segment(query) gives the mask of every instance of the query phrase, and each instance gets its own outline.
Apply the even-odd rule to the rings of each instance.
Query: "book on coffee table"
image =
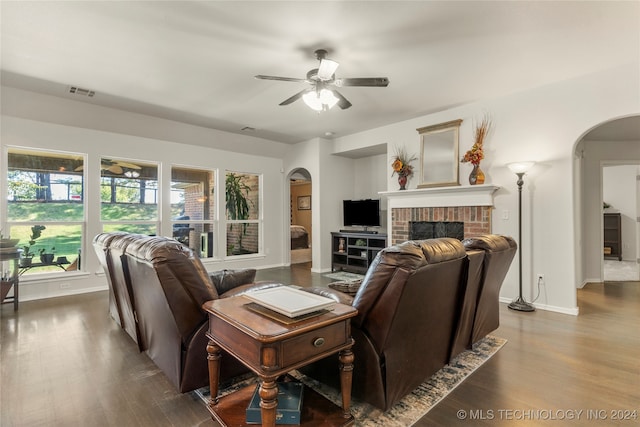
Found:
[[[286,286],[283,286],[246,293],[244,296],[257,304],[284,315],[288,317],[293,318],[324,310],[331,310],[335,304],[335,301],[329,298],[318,295],[291,287]]]
[[[301,421],[301,411],[304,387],[302,383],[290,381],[292,382],[277,382],[278,390],[276,416],[276,425],[287,424],[299,425]],[[260,386],[258,385],[253,393],[252,398],[246,410],[246,418],[247,424],[262,424],[259,391]]]

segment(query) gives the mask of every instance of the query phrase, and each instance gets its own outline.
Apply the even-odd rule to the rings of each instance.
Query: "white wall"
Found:
[[[417,128],[457,119],[464,119],[460,131],[460,154],[472,146],[473,119],[481,118],[485,112],[491,115],[494,127],[485,144],[485,159],[481,165],[489,183],[503,187],[495,193],[492,221],[493,232],[518,237],[516,178],[505,165],[511,161],[532,160],[538,162],[525,178],[523,193],[523,241],[520,246],[523,253],[523,294],[530,302],[537,292],[532,283],[536,272],[545,274],[545,284],[536,305],[541,308],[572,314],[577,314],[576,285],[582,281],[582,271],[576,271],[577,259],[583,255],[576,250],[575,220],[574,209],[574,194],[573,154],[575,145],[582,135],[593,127],[610,119],[640,113],[638,63],[495,99],[481,101],[441,112],[343,137],[335,141],[334,152],[340,153],[386,142],[404,144],[409,152],[419,152],[420,147]],[[516,298],[518,291],[518,267],[516,258],[501,290],[501,297],[506,301]],[[387,190],[394,190],[397,185],[389,165],[378,172],[387,176]],[[463,163],[460,167],[460,183],[468,186],[469,166]],[[503,210],[510,212],[509,219],[501,219]],[[409,182],[409,188],[416,188],[416,179]]]
[[[21,301],[96,290],[106,288],[106,282],[91,244],[92,237],[101,232],[100,219],[99,172],[100,156],[155,162],[159,164],[160,180],[165,183],[163,197],[169,198],[170,165],[185,165],[218,170],[218,180],[223,179],[225,170],[232,170],[262,174],[264,224],[262,244],[263,254],[228,260],[222,259],[204,260],[205,267],[211,271],[226,268],[279,266],[283,264],[283,243],[284,230],[282,221],[283,191],[282,160],[278,158],[250,155],[193,145],[188,145],[157,139],[58,124],[15,117],[11,115],[15,110],[12,98],[4,98],[3,91],[0,150],[6,163],[6,147],[16,146],[50,150],[60,150],[89,155],[85,178],[87,187],[94,190],[86,192],[87,222],[86,237],[83,243],[83,263],[84,273],[70,273],[24,277],[21,281]],[[217,253],[221,258],[226,252],[223,226],[217,230]],[[103,115],[107,119],[113,110],[90,106],[97,122]],[[69,107],[66,100],[58,107],[71,115],[76,108],[85,108],[84,105]],[[217,207],[224,206],[224,191],[217,191]],[[224,138],[225,134],[217,131],[208,136],[215,139]],[[171,235],[170,224],[165,224],[164,235]],[[0,202],[0,207],[6,208],[6,193]],[[53,99],[46,99],[52,109],[56,107]],[[207,135],[208,129],[197,129],[200,134]]]
[[[636,250],[637,220],[640,215],[637,211],[636,188],[636,177],[640,175],[640,168],[636,165],[623,165],[619,166],[603,166],[602,175],[603,201],[611,205],[611,207],[619,212],[621,217],[622,259],[628,261],[634,261],[638,258]],[[640,148],[640,140],[636,143]]]
[[[355,176],[353,159],[331,155],[332,145],[330,141],[321,138],[318,138],[291,146],[284,159],[284,170],[286,176],[297,168],[305,168],[310,172],[312,179],[312,219],[314,232],[312,238],[312,272],[323,272],[330,271],[331,261],[331,244],[330,233],[339,229],[341,225],[341,203],[343,199],[353,198]],[[284,212],[288,213],[289,207],[287,201],[287,206],[282,207]]]
[[[281,158],[291,145],[275,142],[247,135],[241,135],[149,116],[141,114],[104,107],[71,99],[41,94],[5,86],[1,86],[2,114],[39,121],[110,132],[199,146],[266,157]]]
[[[386,198],[380,198],[379,191],[386,191],[387,181],[387,177],[379,172],[387,169],[390,164],[389,157],[385,154],[380,155],[369,156],[354,160],[354,170],[355,174],[353,199],[381,199],[380,211],[381,226],[381,230],[386,230],[387,226],[387,202]]]

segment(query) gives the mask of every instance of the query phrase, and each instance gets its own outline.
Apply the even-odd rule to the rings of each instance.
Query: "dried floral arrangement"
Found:
[[[413,173],[413,167],[410,163],[418,158],[414,155],[408,155],[404,147],[402,148],[396,148],[396,152],[391,165],[393,170],[392,177],[396,172],[399,176],[410,177]]]
[[[461,160],[462,163],[471,162],[474,166],[478,166],[483,158],[484,160],[483,145],[484,141],[492,126],[491,120],[489,116],[485,115],[481,121],[475,127],[474,143],[471,149],[466,152]]]

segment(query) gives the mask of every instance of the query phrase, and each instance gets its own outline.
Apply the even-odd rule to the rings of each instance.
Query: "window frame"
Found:
[[[187,220],[175,220],[172,214],[169,220],[172,232],[171,238],[181,241],[176,239],[174,226],[183,224],[188,226],[193,225],[201,225],[203,230],[200,235],[200,241],[196,242],[190,242],[189,246],[202,260],[210,260],[218,258],[217,242],[217,238],[221,233],[218,232],[219,226],[218,211],[219,213],[219,203],[216,197],[219,180],[218,170],[214,168],[209,168],[180,164],[171,164],[169,167],[169,180],[170,184],[169,193],[169,211],[173,208],[171,193],[173,190],[174,176],[174,169],[189,170],[196,172],[209,174],[212,183],[209,187],[209,194],[203,195],[208,198],[213,205],[209,211],[209,219],[195,219],[191,218]],[[212,241],[207,240],[207,256],[203,254],[203,233],[212,233]],[[210,231],[204,231],[209,225]],[[212,256],[208,256],[209,251]]]
[[[264,199],[263,195],[264,191],[264,173],[250,172],[226,169],[224,177],[225,192],[223,193],[224,207],[224,225],[225,259],[236,259],[258,257],[264,256],[264,252],[263,247],[264,243]],[[226,180],[229,173],[241,175],[249,175],[257,177],[258,188],[256,198],[257,198],[258,206],[255,219],[237,220],[230,219],[227,210]],[[257,233],[257,248],[255,253],[239,254],[230,254],[228,246],[228,234],[229,226],[236,224],[240,225],[245,224],[256,224],[258,228]]]
[[[31,220],[17,220],[9,217],[10,202],[8,198],[9,194],[9,155],[12,149],[28,155],[36,156],[40,154],[44,157],[49,155],[53,158],[59,157],[70,161],[81,160],[81,167],[85,169],[88,162],[88,154],[61,150],[54,150],[36,147],[26,147],[15,145],[7,145],[3,147],[1,164],[3,172],[2,182],[6,183],[0,187],[0,216],[0,229],[10,231],[12,227],[29,227],[40,225],[52,227],[59,226],[77,226],[80,230],[80,238],[77,257],[78,262],[77,269],[67,271],[66,268],[57,268],[47,269],[43,271],[36,269],[23,270],[20,274],[23,282],[35,281],[59,276],[64,273],[65,277],[76,274],[86,274],[86,262],[81,262],[81,254],[85,252],[85,243],[87,239],[87,221],[88,215],[87,210],[87,177],[84,170],[81,174],[82,197],[80,202],[73,202],[82,205],[82,214],[80,218],[66,221],[45,219]],[[64,170],[48,170],[48,174],[64,174]],[[67,258],[72,264],[76,258],[72,259]],[[51,203],[60,202],[52,198]],[[37,253],[34,257],[38,263]],[[37,241],[34,248],[37,252]],[[21,247],[25,242],[20,242]],[[57,263],[51,266],[56,267]]]
[[[150,235],[160,235],[162,223],[161,219],[162,199],[161,195],[162,187],[160,178],[161,162],[150,160],[133,159],[100,155],[99,160],[101,166],[98,175],[99,179],[98,194],[98,198],[100,201],[100,228],[102,232],[120,230],[116,228],[110,231],[108,226],[151,226],[156,231]],[[155,180],[156,184],[155,192],[156,192],[155,215],[155,219],[131,220],[104,220],[102,214],[103,206],[102,194],[103,178],[123,178],[117,177],[103,176],[102,169],[102,165],[104,160],[134,164],[139,163],[145,167],[149,167],[154,166],[156,170],[156,176]],[[124,179],[137,179],[137,177],[124,177]]]

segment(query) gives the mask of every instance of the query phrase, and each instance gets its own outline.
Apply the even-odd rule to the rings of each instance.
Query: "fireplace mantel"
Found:
[[[495,185],[487,184],[482,185],[466,186],[436,187],[413,189],[398,191],[383,191],[377,194],[388,199],[388,209],[403,207],[438,207],[461,206],[493,206],[493,193],[501,188]]]
[[[397,191],[386,191],[377,193],[382,197],[387,197],[387,215],[388,233],[391,237],[391,244],[396,244],[409,239],[409,222],[414,221],[462,221],[464,225],[464,236],[468,237],[491,232],[491,211],[493,207],[493,195],[501,187],[488,184],[483,185],[467,186],[435,187]]]

